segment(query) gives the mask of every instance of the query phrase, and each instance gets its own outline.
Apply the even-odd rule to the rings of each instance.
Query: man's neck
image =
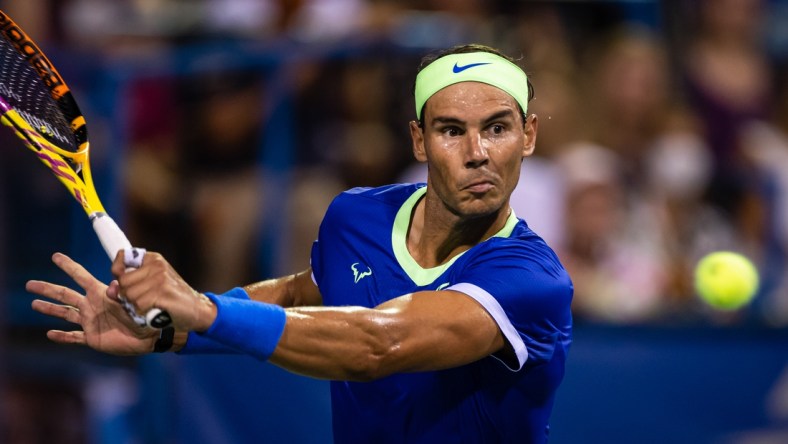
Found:
[[[428,192],[416,205],[411,216],[411,221],[407,237],[407,248],[414,260],[423,268],[431,268],[444,264],[457,255],[469,249],[500,231],[505,226],[511,209],[506,205],[498,211],[489,215],[471,218],[464,218],[449,211],[439,199]]]

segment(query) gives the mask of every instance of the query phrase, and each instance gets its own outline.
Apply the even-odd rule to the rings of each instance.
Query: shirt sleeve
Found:
[[[573,287],[569,276],[552,251],[542,243],[531,245],[522,241],[508,239],[483,249],[467,261],[448,289],[464,293],[479,302],[494,319],[514,353],[494,355],[513,371],[518,371],[526,365],[533,366],[550,361],[557,346],[567,345],[571,339],[571,303]]]
[[[346,218],[342,217],[346,214],[346,209],[349,204],[348,192],[344,192],[336,196],[329,205],[324,215],[319,227],[317,239],[313,242],[310,254],[310,266],[312,269],[312,280],[319,287],[323,280],[324,264],[330,263],[332,255],[332,245],[342,241],[336,238],[341,231]]]

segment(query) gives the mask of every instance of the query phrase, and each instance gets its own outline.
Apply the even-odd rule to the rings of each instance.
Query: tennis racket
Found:
[[[46,165],[84,209],[107,255],[113,260],[122,248],[125,253],[126,267],[136,267],[141,265],[145,250],[132,247],[126,236],[102,206],[92,180],[89,159],[89,145],[86,123],[69,88],[50,61],[24,31],[4,13],[0,10],[0,120],[6,126],[10,127],[28,148],[33,151],[41,162]],[[137,325],[163,329],[171,323],[171,318],[166,312],[155,308],[144,314],[137,313],[133,305],[121,295],[121,304]]]

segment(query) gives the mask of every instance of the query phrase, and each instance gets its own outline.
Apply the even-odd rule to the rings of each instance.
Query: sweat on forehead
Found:
[[[431,96],[447,86],[462,82],[479,82],[491,85],[502,90],[510,95],[518,102],[524,113],[527,113],[528,97],[528,83],[527,76],[521,68],[508,60],[495,54],[484,52],[452,54],[441,57],[422,69],[417,76],[415,88],[415,102],[417,118],[421,120],[421,112],[424,105]]]

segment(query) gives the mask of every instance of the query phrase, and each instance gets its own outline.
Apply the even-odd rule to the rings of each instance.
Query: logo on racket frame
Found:
[[[51,90],[53,97],[57,100],[69,91],[69,90],[62,78],[35,43],[30,40],[27,36],[7,15],[0,11],[0,30],[9,42],[14,45],[36,71],[45,84]]]
[[[88,187],[69,164],[59,153],[59,149],[36,131],[30,125],[15,109],[2,115],[2,123],[14,129],[21,137],[27,147],[34,151],[36,155],[68,189],[83,208],[88,209],[102,208],[99,203],[97,208],[95,203],[91,201],[90,195],[87,191]]]

